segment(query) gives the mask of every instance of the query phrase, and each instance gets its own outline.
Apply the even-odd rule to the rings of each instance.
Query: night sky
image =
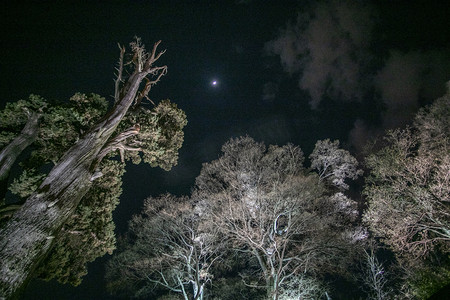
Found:
[[[290,142],[300,145],[308,157],[318,139],[339,139],[343,145],[357,156],[368,139],[387,129],[407,124],[417,109],[445,93],[445,84],[450,78],[450,5],[442,1],[178,1],[105,1],[83,4],[66,1],[56,4],[46,1],[4,3],[0,12],[1,43],[0,52],[0,109],[7,102],[25,98],[31,93],[38,94],[47,99],[66,100],[76,92],[97,93],[112,101],[114,72],[119,53],[117,43],[126,45],[137,35],[149,49],[158,40],[162,40],[161,49],[168,49],[158,62],[168,66],[168,74],[151,90],[150,98],[155,101],[169,98],[187,113],[188,121],[178,166],[167,172],[144,165],[128,165],[124,180],[124,191],[114,215],[118,233],[124,233],[131,215],[139,212],[145,198],[167,192],[179,195],[188,194],[203,163],[218,158],[222,144],[230,138],[248,134],[258,141],[280,145]],[[76,288],[33,280],[26,292],[24,299],[72,299],[112,299],[104,289],[104,257],[92,264],[82,284]]]

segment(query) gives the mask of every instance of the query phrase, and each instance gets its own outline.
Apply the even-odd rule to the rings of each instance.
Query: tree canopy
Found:
[[[214,277],[213,283],[222,276],[223,270],[212,265],[220,248],[222,264],[232,264],[233,252],[241,253],[250,267],[238,270],[245,284],[262,289],[270,299],[287,299],[291,297],[320,297],[326,291],[321,282],[324,276],[338,270],[345,264],[342,258],[350,253],[350,244],[354,242],[351,223],[356,217],[355,202],[336,190],[328,187],[320,181],[319,175],[303,167],[304,155],[300,148],[291,144],[283,146],[266,146],[247,136],[228,141],[223,145],[221,158],[204,164],[189,201],[167,196],[147,199],[142,216],[135,217],[130,224],[130,234],[137,237],[112,259],[108,268],[108,276],[111,290],[116,292],[131,287],[137,288],[139,297],[148,295],[150,286],[156,283],[174,292],[182,292],[187,297],[183,287],[193,286],[192,299],[202,298],[195,291],[199,290]],[[194,281],[192,274],[203,274],[199,283]],[[186,262],[187,258],[192,259],[191,263]]]
[[[391,248],[408,271],[410,281],[429,281],[421,287],[416,286],[412,292],[416,296],[425,298],[431,295],[437,288],[450,282],[450,275],[448,271],[450,243],[450,131],[450,96],[448,92],[444,97],[437,99],[432,105],[419,110],[411,127],[389,131],[385,137],[383,147],[367,157],[366,164],[371,169],[366,181],[364,192],[368,202],[368,207],[364,214],[364,221],[369,225],[372,232]],[[420,294],[427,289],[426,294]]]
[[[208,228],[209,221],[198,216],[192,208],[192,201],[186,197],[177,197],[167,194],[156,198],[151,197],[145,200],[142,214],[134,216],[131,222],[127,239],[128,244],[108,264],[107,272],[108,286],[111,291],[118,293],[125,290],[137,297],[143,297],[156,294],[162,289],[166,289],[172,293],[177,293],[185,299],[202,299],[207,285],[214,277],[211,271],[220,259],[224,244],[217,231]]]
[[[143,105],[152,86],[156,84],[167,71],[167,67],[153,65],[165,51],[157,52],[159,42],[155,43],[150,53],[137,37],[130,45],[132,57],[125,57],[125,47],[120,46],[120,54],[116,80],[114,105],[108,113],[106,100],[95,94],[88,95],[77,93],[66,103],[49,103],[40,97],[32,95],[27,101],[20,101],[15,104],[8,104],[2,114],[14,116],[7,121],[2,117],[0,141],[6,145],[0,153],[0,166],[3,174],[8,174],[13,163],[26,148],[33,145],[30,156],[20,165],[24,170],[21,176],[13,182],[11,190],[25,198],[22,204],[0,230],[0,296],[9,297],[31,276],[43,258],[48,257],[39,272],[43,278],[56,278],[63,282],[79,283],[86,269],[86,263],[114,249],[115,238],[113,233],[112,212],[118,201],[121,191],[121,176],[124,172],[123,163],[128,160],[138,163],[142,160],[154,167],[159,166],[167,171],[177,163],[178,151],[183,141],[183,129],[187,122],[185,113],[167,99],[149,108]],[[122,163],[111,160],[115,154],[120,154]],[[53,169],[48,173],[44,172],[49,166]],[[25,126],[23,130],[17,129],[20,125]],[[48,256],[50,248],[53,252]]]
[[[359,290],[343,297],[364,296],[368,299],[425,299],[450,282],[449,263],[449,173],[450,93],[417,112],[412,126],[388,131],[382,141],[375,142],[364,162],[367,169],[361,203],[350,198],[349,183],[363,174],[356,159],[347,150],[339,148],[339,140],[318,140],[310,156],[311,167],[305,168],[303,151],[297,146],[289,144],[283,146],[271,145],[267,147],[247,136],[231,139],[224,144],[219,159],[204,163],[189,197],[162,196],[148,199],[142,214],[132,220],[128,236],[133,236],[112,259],[108,268],[109,289],[117,294],[131,288],[136,297],[168,295],[184,287],[191,292],[184,293],[185,299],[198,297],[188,274],[180,271],[189,269],[184,259],[188,249],[195,249],[195,243],[188,242],[205,233],[221,237],[221,241],[209,244],[212,249],[221,249],[220,264],[200,264],[208,267],[208,279],[203,291],[210,299],[268,299],[327,298],[337,296],[333,285],[342,281]],[[187,214],[189,222],[196,222],[197,227],[189,227],[190,239],[182,237],[187,227],[175,225],[183,223]],[[166,246],[177,240],[176,247]],[[181,213],[187,204],[188,214]],[[186,281],[177,281],[175,274]],[[145,226],[150,232],[141,231]]]

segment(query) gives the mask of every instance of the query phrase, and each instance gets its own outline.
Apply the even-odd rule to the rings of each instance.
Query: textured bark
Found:
[[[36,140],[38,134],[39,128],[39,119],[41,116],[41,114],[34,112],[30,116],[24,128],[19,136],[18,136],[0,152],[0,181],[5,180],[8,176],[10,170],[12,166],[22,152]]]
[[[136,69],[127,81],[125,94],[116,104],[110,113],[65,153],[40,186],[37,192],[30,196],[22,207],[14,215],[0,232],[0,299],[14,297],[17,290],[25,283],[39,263],[46,255],[51,247],[53,238],[76,208],[82,198],[91,186],[91,182],[96,166],[99,162],[98,155],[113,133],[135,99],[141,82],[149,74],[155,76],[159,74],[158,81],[161,76],[161,72],[165,72],[165,67],[152,67],[152,63],[157,60],[162,53],[155,57],[157,42],[143,69]]]

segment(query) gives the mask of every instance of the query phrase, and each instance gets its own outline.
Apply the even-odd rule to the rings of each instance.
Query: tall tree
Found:
[[[79,285],[82,281],[82,277],[87,274],[87,264],[106,254],[111,254],[116,247],[116,239],[114,231],[115,227],[112,216],[113,211],[118,204],[122,189],[121,187],[122,183],[121,177],[125,170],[124,164],[111,160],[103,160],[100,167],[103,176],[93,182],[92,188],[88,192],[83,198],[72,216],[70,216],[66,223],[55,237],[55,242],[47,258],[42,262],[37,271],[37,277],[47,280],[55,279],[62,283],[69,283],[75,286]]]
[[[209,222],[196,214],[192,201],[186,197],[176,197],[167,194],[156,198],[148,198],[145,202],[143,211],[141,215],[134,216],[129,228],[128,241],[122,252],[115,255],[108,264],[107,275],[109,289],[113,292],[126,289],[135,296],[144,297],[152,294],[152,290],[161,288],[171,292],[180,294],[185,300],[194,299],[203,299],[207,284],[211,282],[213,276],[211,270],[220,258],[224,244],[217,232],[209,226]]]
[[[20,100],[14,103],[7,103],[6,107],[0,113],[4,118],[0,124],[1,131],[0,140],[7,144],[2,151],[5,163],[1,165],[4,178],[0,198],[6,195],[7,189],[22,198],[22,202],[15,202],[16,199],[5,199],[4,204],[0,205],[0,216],[2,223],[19,208],[23,201],[35,191],[45,177],[45,174],[40,172],[42,168],[46,169],[50,166],[54,166],[59,159],[78,139],[106,113],[108,104],[106,100],[98,95],[94,94],[89,95],[77,93],[66,102],[47,101],[37,95],[30,95],[29,100]],[[19,164],[24,171],[17,177],[8,188],[7,184],[9,171],[20,154],[31,145],[30,155],[24,157]],[[40,118],[32,122],[26,120],[24,112],[31,112]],[[34,137],[23,132],[34,131]],[[20,129],[26,121],[25,126],[20,134]],[[17,147],[19,141],[25,141]],[[9,151],[14,148],[13,152]]]
[[[172,164],[176,162],[177,150],[181,145],[183,137],[182,133],[172,134],[181,131],[186,122],[183,111],[171,106],[176,111],[154,121],[171,129],[158,131],[152,135],[144,135],[154,140],[154,148],[147,152],[146,143],[131,145],[127,144],[148,124],[136,124],[118,133],[119,125],[131,107],[136,108],[145,98],[153,85],[157,83],[167,71],[167,66],[154,66],[164,52],[156,52],[160,42],[155,43],[151,52],[147,53],[140,40],[136,39],[131,45],[132,55],[129,63],[125,59],[125,48],[121,47],[115,94],[115,104],[111,111],[93,126],[66,151],[38,188],[0,231],[0,296],[10,298],[30,276],[47,254],[58,232],[74,212],[83,196],[88,192],[94,182],[100,175],[99,164],[109,152],[118,150],[122,153],[129,151],[142,151],[145,161],[158,165],[161,157],[169,159]],[[124,65],[130,67],[129,78],[123,78]],[[140,92],[141,82],[147,81]],[[170,165],[161,164],[166,168]]]
[[[334,194],[327,189],[318,176],[303,167],[303,152],[297,147],[290,144],[281,147],[272,145],[267,149],[262,143],[258,143],[248,137],[229,140],[222,148],[223,155],[217,160],[204,164],[200,174],[197,178],[194,196],[199,199],[200,206],[204,206],[204,213],[209,215],[214,225],[242,251],[247,252],[257,261],[263,285],[269,298],[278,299],[283,292],[292,291],[292,285],[313,280],[322,272],[332,272],[339,264],[348,244],[345,229],[355,212],[354,207],[355,203],[342,194]]]
[[[430,279],[434,273],[446,274],[440,284],[448,283],[450,279],[448,272],[441,272],[417,270],[422,262],[433,263],[437,269],[448,269],[450,244],[450,99],[450,91],[443,97],[438,99],[430,106],[420,110],[415,119],[412,127],[389,131],[385,138],[385,143],[380,150],[373,154],[368,156],[366,162],[370,170],[370,174],[366,181],[364,193],[368,201],[368,207],[364,214],[364,219],[374,234],[385,242],[397,255],[398,259],[410,269],[415,269],[409,277],[411,278],[421,273],[428,277],[427,281],[438,287],[439,284]]]
[[[450,93],[439,99],[431,107],[421,110],[417,116],[413,128],[400,129],[389,131],[385,137],[386,145],[380,150],[366,159],[370,172],[364,192],[369,202],[369,206],[365,214],[365,219],[375,234],[381,237],[397,252],[420,256],[427,254],[436,246],[450,247],[450,134]]]

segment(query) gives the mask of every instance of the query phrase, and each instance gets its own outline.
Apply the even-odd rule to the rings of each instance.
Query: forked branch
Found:
[[[141,104],[142,100],[145,98],[149,100],[153,104],[154,104],[148,97],[151,87],[159,81],[163,75],[167,74],[167,66],[154,67],[153,65],[165,52],[165,50],[157,52],[157,48],[161,41],[156,42],[154,45],[151,53],[147,53],[144,46],[141,42],[140,38],[136,37],[135,41],[130,44],[133,55],[130,61],[124,62],[125,47],[119,45],[120,52],[119,65],[117,69],[117,77],[115,81],[115,100],[116,104],[120,100],[121,96],[125,95],[130,85],[130,81],[136,76],[142,77],[147,81],[142,91],[138,92],[133,105],[135,107]],[[123,67],[130,65],[135,66],[131,75],[126,82],[123,80]],[[151,80],[146,76],[150,75],[156,79]],[[125,82],[122,89],[121,86]]]
[[[136,148],[125,145],[123,142],[127,139],[138,134],[140,130],[139,124],[136,124],[123,132],[119,134],[108,142],[103,148],[98,155],[98,162],[100,162],[107,154],[116,150],[120,150],[121,160],[124,163],[124,150],[133,151],[140,151],[142,148]]]

